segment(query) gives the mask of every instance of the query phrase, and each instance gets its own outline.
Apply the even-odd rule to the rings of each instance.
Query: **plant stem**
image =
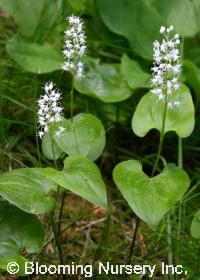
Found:
[[[156,159],[151,176],[152,177],[154,176],[155,172],[157,169],[161,153],[163,144],[164,136],[165,124],[166,120],[167,106],[167,95],[166,93],[165,101],[164,110],[163,114],[162,127],[160,135],[159,145]]]
[[[58,217],[58,233],[60,233],[61,229],[61,223],[63,211],[66,194],[66,192],[65,190],[62,194],[61,202],[60,209]]]
[[[111,213],[110,209],[108,209],[105,225],[103,236],[103,240],[102,245],[104,252],[105,256],[107,256],[108,252],[109,239],[111,226]]]
[[[37,112],[36,114],[37,110],[37,105],[36,101],[37,97],[36,90],[36,85],[37,73],[35,77],[34,87],[35,103],[35,131],[36,143],[38,158],[39,162],[39,166],[41,166],[41,159],[40,155],[39,144],[37,132]]]
[[[48,135],[50,140],[52,152],[54,164],[55,169],[58,169],[57,166],[55,155],[55,152],[53,144],[53,139],[52,134],[51,136],[48,132]]]
[[[177,240],[177,244],[176,259],[176,263],[179,264],[180,252],[180,239],[182,227],[183,208],[183,202],[181,199],[180,202],[178,209],[178,223]],[[180,137],[178,137],[178,166],[179,168],[183,168],[183,153],[182,142],[182,138]],[[183,62],[184,56],[184,37],[182,38],[181,49],[181,63]]]
[[[178,137],[178,167],[183,168],[183,158],[182,143],[182,138],[180,137]]]
[[[176,260],[177,264],[179,263],[180,251],[180,240],[182,225],[182,217],[183,213],[182,209],[183,203],[181,199],[180,204],[178,210],[178,224],[177,241],[177,245]],[[178,167],[183,168],[183,159],[182,142],[182,138],[180,137],[178,137]]]
[[[107,195],[108,193],[107,200],[107,208],[106,219],[104,223],[104,227],[102,235],[100,244],[98,246],[94,255],[93,262],[93,264],[99,259],[103,251],[105,257],[107,257],[108,251],[109,240],[111,227],[112,215],[111,199],[110,196],[109,190],[107,187]]]
[[[55,222],[55,208],[51,213],[51,224],[55,239],[56,248],[57,248],[59,255],[60,264],[63,265],[64,265],[63,258],[62,248],[60,240],[59,232],[57,230]],[[52,135],[48,134],[50,139],[52,152],[53,156],[54,164],[55,168],[58,169],[57,166],[55,155],[55,152],[53,144],[53,139]],[[58,202],[59,195],[60,189],[60,188],[58,187],[56,199],[56,202]],[[64,280],[66,279],[64,273],[62,277]]]
[[[56,246],[58,250],[60,262],[61,265],[64,265],[63,256],[61,244],[59,235],[58,235],[54,219],[54,211],[51,216],[51,221],[52,229],[54,234]],[[65,279],[65,275],[63,273],[63,280]]]
[[[167,216],[167,234],[168,250],[168,265],[173,265],[173,257],[172,244],[172,240],[171,236],[172,236],[171,224],[170,217],[170,212]],[[169,275],[169,279],[171,280],[173,279],[173,275],[170,273]]]
[[[71,123],[73,123],[73,117],[74,103],[74,80],[72,80],[72,83],[70,95],[71,99],[70,102],[70,113]]]
[[[135,229],[133,235],[132,242],[130,248],[129,256],[128,259],[127,264],[130,264],[131,262],[132,256],[134,252],[136,239],[138,230],[139,228],[140,223],[140,219],[136,216],[136,222]]]
[[[163,114],[162,127],[160,135],[159,145],[156,159],[151,176],[152,177],[154,176],[155,172],[157,169],[159,161],[160,158],[163,145],[164,136],[166,119],[167,109],[167,93],[165,96],[165,101],[164,110]],[[171,227],[170,214],[168,214],[167,219],[167,234],[168,252],[168,264],[171,265],[173,264],[173,255],[172,244],[171,231]],[[169,279],[173,279],[173,276],[171,275],[169,275]]]

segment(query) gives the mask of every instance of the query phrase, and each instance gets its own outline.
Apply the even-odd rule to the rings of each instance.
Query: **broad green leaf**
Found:
[[[194,4],[189,0],[156,0],[155,2],[154,0],[155,6],[160,14],[162,14],[165,19],[166,19],[169,26],[172,25],[175,27],[175,31],[179,33],[181,35],[186,37],[187,36],[193,36],[199,31],[198,18],[198,11],[196,15]]]
[[[62,171],[58,171],[52,168],[47,168],[43,170],[44,174],[46,176],[57,184],[67,189],[100,207],[105,208],[107,207],[106,188],[101,176],[100,172],[97,166],[92,162],[84,157],[78,156],[72,157],[67,157],[64,162],[64,168]]]
[[[155,8],[150,6],[146,1],[142,0],[97,0],[97,5],[99,9],[101,17],[110,30],[114,32],[127,38],[133,50],[139,55],[152,61],[152,42],[157,38],[161,25],[165,25],[165,19],[159,14]]]
[[[24,267],[26,259],[23,257],[25,248],[27,253],[34,253],[39,251],[42,247],[44,239],[44,233],[43,228],[40,222],[35,215],[28,214],[20,210],[16,207],[11,205],[7,202],[0,202],[0,268],[6,269],[9,262],[17,262],[20,268],[19,274],[24,276]]]
[[[63,150],[59,148],[59,147],[53,138],[51,141],[49,134],[45,134],[42,140],[42,151],[46,158],[50,160],[56,160],[63,154]],[[53,144],[53,148],[52,146]]]
[[[169,102],[177,101],[181,102],[179,107],[169,108],[167,110],[165,126],[164,132],[173,131],[177,133],[181,137],[188,137],[192,133],[194,126],[194,107],[191,95],[189,90],[186,86],[182,85],[181,88],[172,94],[169,100]],[[149,92],[142,97],[139,103],[133,116],[132,123],[132,128],[134,132],[137,136],[144,137],[150,130],[154,128],[160,131],[162,130],[162,126],[164,107],[165,106],[163,101],[159,101],[157,96]]]
[[[54,209],[55,204],[55,200],[48,196],[48,192],[56,187],[54,183],[46,178],[41,172],[42,169],[38,168],[20,168],[22,169],[17,169],[4,173],[0,175],[0,195],[5,199],[19,208],[26,212],[36,214],[49,212]]]
[[[195,215],[192,221],[191,228],[191,233],[192,237],[196,239],[200,239],[200,211],[198,211]]]
[[[101,101],[111,103],[115,102],[119,102],[126,99],[131,96],[131,92],[127,84],[120,71],[120,64],[103,64],[99,65],[98,63],[90,62],[87,66],[86,72],[81,80],[75,80],[75,88],[81,93],[94,97],[99,98]]]
[[[150,83],[151,75],[143,70],[137,61],[131,59],[126,55],[122,56],[121,71],[125,78],[130,88],[135,89],[133,90],[140,88],[150,88],[151,84]]]
[[[71,120],[63,119],[63,121],[56,124],[53,129],[55,132],[57,129],[57,127],[61,126],[65,128],[64,132],[58,136],[53,136],[59,148],[66,153],[71,156],[80,155],[87,157],[93,161],[97,159],[101,154],[105,146],[105,131],[102,122],[95,116],[90,114],[82,113],[73,118],[73,123],[72,125]]]
[[[142,170],[142,165],[139,161],[135,160],[130,160],[119,163],[115,168],[113,172],[113,176],[115,184],[117,185],[120,191],[134,212],[144,221],[152,228],[155,229],[163,217],[182,197],[186,191],[189,186],[190,181],[188,176],[185,171],[179,168],[172,164],[168,164],[159,175],[151,178],[146,175]]]
[[[0,7],[5,10],[12,16],[19,27],[20,29],[21,34],[27,37],[30,37],[34,32],[37,26],[41,16],[46,0],[31,0],[27,1],[21,0],[0,0]]]
[[[12,37],[7,43],[6,47],[7,51],[12,58],[22,67],[26,70],[31,72],[40,74],[43,73],[47,73],[55,70],[60,69],[63,61],[62,53],[57,50],[53,49],[51,46],[45,45],[40,45],[35,43],[31,43],[17,36]]]
[[[198,99],[200,99],[200,70],[192,61],[186,60],[183,63],[183,73],[185,80],[185,82],[191,86],[194,89]]]

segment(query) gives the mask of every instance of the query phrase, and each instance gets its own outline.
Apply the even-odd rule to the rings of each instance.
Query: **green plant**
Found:
[[[199,36],[200,32],[198,15],[200,10],[199,0],[66,0],[52,1],[54,0],[30,1],[0,0],[2,20],[0,24],[1,82],[0,107],[0,164],[2,173],[0,177],[0,247],[1,278],[7,280],[6,265],[9,260],[16,260],[23,269],[25,260],[37,261],[41,264],[93,263],[95,267],[98,261],[132,264],[159,264],[163,260],[169,264],[182,264],[189,275],[174,275],[175,279],[199,280],[199,169],[199,99],[200,87]],[[151,81],[150,68],[152,64],[152,42],[156,37],[160,41],[158,31],[161,25],[173,25],[181,37],[180,54],[174,53],[175,61],[171,64],[175,67],[177,55],[182,66],[182,75],[175,78],[172,94],[165,99],[167,93],[157,84],[155,72],[153,88]],[[42,117],[38,127],[38,109],[35,105],[45,81],[53,81],[63,94],[55,107],[61,114],[51,115],[52,121],[55,116],[57,121],[43,126]],[[75,16],[80,15],[86,25],[84,34],[79,37],[84,47],[86,33],[88,49],[85,56],[85,48],[74,47],[73,32],[67,30],[64,46],[63,33],[65,26],[65,18],[73,14],[70,24],[81,23]],[[153,277],[157,279],[172,279],[173,275],[162,275],[159,269]],[[48,92],[54,99],[58,91],[54,88]],[[165,84],[172,78],[167,74],[164,78]],[[159,141],[158,153],[155,155],[155,144]],[[118,189],[113,183],[111,175],[114,167],[113,177]],[[194,105],[196,114],[194,131]],[[105,277],[102,275],[95,275],[96,279]],[[101,176],[100,169],[106,184],[106,188]],[[117,276],[104,276],[111,279]],[[177,45],[180,39],[176,35]],[[148,279],[145,274],[141,279]],[[21,268],[20,275],[25,274]],[[127,278],[135,279],[135,275]],[[71,54],[71,44],[74,50]]]
[[[152,84],[153,88],[140,101],[133,116],[132,123],[132,128],[136,135],[143,137],[153,128],[157,129],[160,133],[160,137],[157,155],[153,169],[150,177],[145,174],[142,169],[142,165],[139,161],[133,160],[126,161],[121,163],[116,166],[113,172],[114,181],[134,212],[153,229],[155,230],[165,214],[174,208],[175,204],[182,199],[190,184],[190,180],[187,174],[182,168],[182,158],[179,159],[178,168],[173,164],[169,164],[164,161],[164,168],[161,173],[155,176],[158,169],[162,151],[164,136],[167,131],[175,131],[179,137],[187,137],[192,133],[194,126],[194,108],[191,96],[189,91],[184,85],[180,85],[178,80],[180,73],[179,51],[177,47],[180,42],[178,34],[172,36],[173,27],[166,28],[162,26],[159,32],[165,36],[162,42],[154,41],[154,59]],[[170,215],[168,218],[169,251],[168,258],[169,264],[173,263],[171,235]],[[179,226],[181,226],[181,214],[179,215],[180,222]],[[180,154],[183,148],[180,146]],[[133,238],[135,241],[135,233]],[[179,253],[178,248],[177,259]],[[133,253],[131,248],[131,254]]]
[[[39,127],[38,130],[38,135],[42,140],[42,147],[44,155],[49,159],[54,161],[54,168],[24,168],[18,169],[5,173],[0,176],[0,193],[3,198],[19,208],[14,217],[22,224],[26,212],[32,214],[42,214],[50,212],[51,224],[60,258],[60,263],[64,264],[59,228],[57,224],[55,213],[57,204],[63,191],[61,188],[69,190],[77,194],[100,207],[107,208],[106,188],[98,168],[91,160],[95,160],[99,157],[103,150],[105,145],[105,130],[100,120],[96,117],[90,114],[83,113],[74,117],[73,112],[73,99],[71,103],[71,119],[68,120],[63,117],[62,108],[60,104],[61,95],[51,82],[45,84],[44,90],[45,92],[38,101],[38,110],[37,114]],[[6,239],[6,248],[1,251],[1,258],[0,267],[5,269],[5,262],[19,262],[20,267],[19,274],[23,275],[23,270],[24,260],[22,256],[23,242],[20,248],[15,240]],[[30,249],[25,242],[26,251],[32,253],[41,249],[44,237],[41,233],[42,226],[34,215],[30,221],[24,227],[29,227],[29,231],[34,233],[27,236],[29,243],[36,243],[39,238],[41,246],[36,246]],[[64,169],[58,170],[57,160],[61,158],[63,159],[66,155],[70,155],[64,161]],[[2,217],[6,207],[9,213],[13,211],[14,207],[2,202]],[[9,220],[6,220],[8,228],[12,226],[13,221],[12,219],[9,226]],[[4,224],[4,216],[1,222],[3,229],[7,230]],[[79,21],[79,17],[69,17],[69,20],[74,19]],[[21,239],[25,238],[27,233],[22,232]],[[35,232],[36,223],[38,223],[39,230]],[[59,219],[62,219],[62,212],[60,212]],[[17,247],[18,253],[13,253]],[[49,195],[50,190],[54,193]],[[82,31],[77,30],[77,34]]]

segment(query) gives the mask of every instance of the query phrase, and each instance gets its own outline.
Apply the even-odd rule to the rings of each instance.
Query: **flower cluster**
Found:
[[[60,105],[61,94],[59,93],[57,89],[54,88],[54,84],[51,82],[47,82],[49,83],[46,83],[44,88],[45,92],[44,95],[41,96],[37,102],[38,104],[38,118],[39,130],[38,134],[41,139],[43,138],[44,134],[48,132],[49,130],[49,124],[61,121],[61,118],[63,109]],[[64,127],[59,127],[57,133],[56,131],[55,135],[58,136],[64,131]]]
[[[85,33],[83,29],[83,24],[80,19],[81,18],[72,15],[67,18],[69,26],[65,32],[65,48],[63,52],[66,60],[62,66],[63,71],[70,71],[74,74],[76,78],[80,79],[82,77],[83,73],[83,63],[80,59],[85,55],[86,49],[86,40]]]
[[[178,90],[180,86],[179,82],[179,78],[181,71],[180,59],[178,46],[180,43],[179,34],[172,35],[173,30],[173,26],[166,28],[162,26],[160,29],[160,33],[163,34],[164,38],[161,43],[156,40],[153,44],[153,53],[154,63],[152,68],[153,74],[152,83],[153,89],[150,91],[157,96],[158,96],[159,100],[166,100],[168,101],[170,96],[174,91]],[[168,108],[179,107],[180,103],[178,100],[174,102],[168,102],[168,107]]]

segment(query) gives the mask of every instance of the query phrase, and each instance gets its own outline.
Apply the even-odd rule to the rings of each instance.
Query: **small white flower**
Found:
[[[45,85],[45,92],[48,92],[52,90],[53,88],[53,83],[51,82],[47,83]]]
[[[179,82],[179,78],[181,71],[181,66],[179,62],[180,58],[179,51],[177,47],[180,43],[179,34],[172,35],[174,28],[173,26],[167,27],[161,26],[160,33],[164,36],[163,40],[159,43],[156,39],[153,43],[153,55],[154,61],[153,66],[151,69],[153,73],[151,81],[153,88],[151,92],[158,97],[158,100],[166,100],[168,104],[169,109],[180,106],[180,101],[172,102],[170,101],[170,97],[174,91],[178,90],[180,86]]]
[[[44,132],[47,133],[49,130],[48,126],[45,126],[44,128]]]
[[[59,101],[61,98],[61,94],[55,89],[54,88],[54,84],[51,82],[45,84],[44,91],[45,89],[45,94],[39,98],[38,103],[38,119],[39,129],[38,136],[42,139],[45,133],[49,132],[49,124],[52,123],[61,121],[62,112],[63,108],[61,107],[60,106]]]
[[[55,120],[54,116],[53,118],[52,116],[49,120],[49,122],[54,122]]]
[[[173,85],[174,89],[174,90],[178,90],[180,87],[181,86],[177,83]]]
[[[66,31],[64,32],[65,34],[65,49],[63,52],[64,56],[66,60],[62,66],[63,71],[70,71],[76,76],[74,77],[81,78],[82,76],[84,71],[83,66],[84,66],[81,60],[82,56],[84,56],[86,52],[85,38],[85,34],[84,30],[83,25],[80,18],[72,15],[67,18],[68,23],[68,27]],[[80,65],[81,62],[81,67]]]
[[[58,131],[55,133],[56,138],[57,137],[61,137],[59,136],[64,132],[65,128],[63,127],[59,127]]]
[[[48,101],[48,95],[46,93],[43,97],[43,101],[46,102],[44,101]],[[47,92],[48,92],[48,90],[44,90]]]
[[[44,134],[44,132],[43,131],[39,131],[39,133],[38,134],[40,139],[42,139]]]
[[[161,34],[165,32],[165,27],[163,26],[161,26],[160,31]]]

